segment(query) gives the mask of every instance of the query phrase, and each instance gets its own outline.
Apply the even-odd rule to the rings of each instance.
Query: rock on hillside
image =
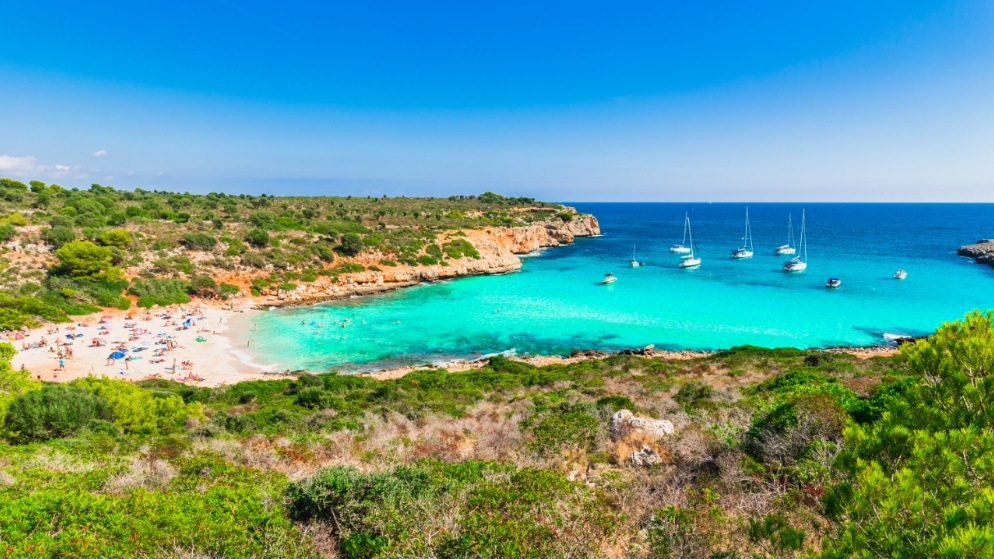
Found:
[[[626,409],[621,409],[612,416],[610,426],[610,435],[612,440],[617,440],[630,434],[635,433],[644,433],[655,438],[673,434],[675,430],[671,421],[656,419],[635,416],[632,412]]]

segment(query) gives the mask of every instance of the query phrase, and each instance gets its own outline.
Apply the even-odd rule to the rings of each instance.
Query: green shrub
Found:
[[[4,223],[6,224],[0,224],[0,242],[7,242],[11,240],[16,236],[17,230],[13,225]]]
[[[191,293],[203,298],[210,298],[218,296],[218,285],[214,279],[209,276],[203,275],[198,275],[191,278],[189,289]]]
[[[363,247],[362,241],[358,235],[354,233],[348,233],[342,236],[340,245],[335,249],[340,253],[347,256],[353,256],[357,255],[362,251]]]
[[[130,232],[124,229],[113,229],[101,233],[98,239],[99,243],[104,246],[113,247],[120,249],[127,249],[133,242]]]
[[[268,246],[270,242],[270,236],[264,229],[251,229],[244,237],[245,242],[254,247],[261,248]]]
[[[49,385],[39,390],[25,393],[18,396],[11,402],[5,420],[5,428],[10,434],[11,440],[20,443],[25,443],[72,436],[95,420],[109,420],[111,416],[106,400],[77,387],[60,385]]]
[[[451,259],[456,259],[464,257],[470,257],[475,259],[479,259],[480,255],[476,248],[466,239],[456,239],[445,243],[444,248],[445,254]]]
[[[600,429],[600,422],[583,407],[569,404],[563,404],[542,416],[537,422],[533,421],[530,429],[533,439],[529,444],[530,448],[543,455],[550,455],[564,452],[587,451],[593,451]]]
[[[76,233],[70,226],[56,225],[44,231],[42,235],[46,242],[56,248],[61,247],[67,243],[76,240]],[[65,219],[58,216],[61,219]]]
[[[112,254],[109,248],[96,245],[89,241],[70,241],[54,252],[58,261],[57,265],[52,268],[52,272],[57,275],[62,275],[76,279],[95,281],[117,280],[123,277],[123,273],[112,264]]]
[[[179,279],[157,278],[136,278],[129,288],[128,293],[138,298],[138,307],[147,308],[157,305],[162,306],[176,304],[184,304],[190,302],[189,294],[192,288],[190,283]]]
[[[191,250],[202,251],[211,251],[217,244],[217,240],[214,236],[204,233],[188,233],[183,235],[180,242],[187,248]]]
[[[701,407],[709,403],[714,394],[713,388],[709,385],[699,382],[693,381],[683,385],[673,397],[674,400],[679,403],[688,411]]]

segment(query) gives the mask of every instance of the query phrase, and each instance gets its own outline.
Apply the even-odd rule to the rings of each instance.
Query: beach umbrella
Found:
[[[115,351],[109,355],[109,358],[114,359],[121,359],[125,357],[125,353],[124,353],[120,351]]]

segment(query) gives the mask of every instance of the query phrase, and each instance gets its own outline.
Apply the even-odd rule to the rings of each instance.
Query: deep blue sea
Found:
[[[302,308],[274,310],[254,317],[250,334],[254,360],[282,368],[355,371],[508,352],[520,354],[565,354],[578,347],[611,350],[655,344],[657,348],[719,349],[744,344],[797,348],[884,344],[885,334],[916,335],[930,332],[942,322],[957,319],[971,309],[994,308],[994,269],[956,255],[957,247],[994,235],[994,205],[972,204],[604,204],[580,203],[572,205],[599,218],[603,237],[578,239],[573,245],[547,249],[526,258],[520,273],[463,278],[366,298]],[[793,275],[780,271],[784,258],[773,254],[774,248],[786,242],[788,214],[792,214],[797,235],[802,208],[807,212],[808,270]],[[682,238],[684,212],[689,212],[702,263],[699,269],[679,269],[668,247]],[[748,205],[755,244],[754,258],[734,261],[729,253],[741,244]],[[606,272],[614,272],[618,280],[607,287],[598,283]],[[842,279],[839,289],[825,289],[829,276]],[[633,247],[644,267],[629,268]],[[898,268],[909,272],[906,280],[892,279]]]

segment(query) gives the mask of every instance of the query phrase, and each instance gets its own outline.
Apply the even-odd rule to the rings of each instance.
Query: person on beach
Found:
[[[65,364],[63,359],[61,357],[58,362],[59,366],[59,370],[64,370],[65,368]]]

